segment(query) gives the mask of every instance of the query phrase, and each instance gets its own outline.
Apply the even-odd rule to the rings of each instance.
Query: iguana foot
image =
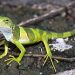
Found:
[[[51,57],[46,54],[46,56],[44,58],[45,60],[43,65],[45,65],[45,64],[47,61],[49,57],[52,65],[52,67],[56,73],[56,69],[55,66]]]
[[[6,61],[8,66],[12,61],[16,61],[20,66],[20,60],[19,62],[18,58],[13,57],[15,56],[9,55],[9,59],[7,59],[6,58],[5,63]]]

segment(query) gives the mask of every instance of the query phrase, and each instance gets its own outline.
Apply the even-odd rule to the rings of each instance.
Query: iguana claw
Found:
[[[46,63],[48,59],[48,55],[46,54],[44,58],[44,64],[43,65],[45,65],[45,63]]]
[[[6,58],[5,63],[6,61],[8,66],[12,61],[16,61],[20,66],[20,60],[19,62],[18,58],[13,57],[15,56],[9,55],[9,59],[7,59]]]

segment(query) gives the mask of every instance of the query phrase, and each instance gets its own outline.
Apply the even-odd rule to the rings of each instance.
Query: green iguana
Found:
[[[4,35],[5,39],[5,44],[4,42],[5,46],[4,44],[5,48],[5,50],[3,54],[1,56],[0,54],[0,58],[2,58],[7,55],[8,51],[8,47],[7,42],[8,41],[14,44],[18,47],[21,52],[17,58],[13,57],[15,56],[10,55],[9,57],[10,58],[6,60],[8,65],[10,63],[13,61],[13,60],[20,64],[20,62],[22,59],[26,51],[26,50],[23,46],[23,44],[27,45],[36,43],[42,41],[46,49],[46,53],[47,53],[45,57],[45,61],[43,62],[46,62],[48,58],[50,59],[54,70],[56,71],[56,69],[53,62],[52,58],[52,54],[48,44],[48,39],[57,38],[66,38],[71,36],[75,34],[75,28],[74,30],[62,33],[50,32],[35,28],[29,28],[18,26],[17,26],[12,22],[10,18],[6,17],[4,17],[0,16],[0,30],[3,35]]]

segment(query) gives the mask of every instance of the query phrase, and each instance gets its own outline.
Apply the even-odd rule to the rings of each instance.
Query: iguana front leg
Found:
[[[7,55],[8,51],[8,47],[6,41],[5,40],[1,41],[4,42],[4,46],[5,50],[4,48],[4,52],[1,56],[0,54],[0,59]]]
[[[48,44],[48,39],[45,39],[44,37],[43,42],[45,46],[46,50],[47,53],[45,58],[46,58],[44,62],[45,64],[48,58],[49,57],[52,64],[53,68],[55,71],[56,73],[56,69],[53,62],[52,58],[52,54]]]
[[[13,43],[19,48],[21,52],[17,58],[15,58],[15,57],[11,55],[9,56],[10,58],[4,61],[8,62],[7,63],[7,65],[11,63],[12,61],[16,61],[19,65],[20,63],[20,62],[24,55],[26,51],[22,44],[18,41],[14,41]]]

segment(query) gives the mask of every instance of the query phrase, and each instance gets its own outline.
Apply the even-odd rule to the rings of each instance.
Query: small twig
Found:
[[[68,58],[60,56],[52,56],[53,59],[61,60],[61,61],[74,62],[75,61],[75,57],[72,58]],[[45,57],[45,55],[39,54],[26,54],[23,56],[28,57]],[[17,57],[18,55],[19,57],[19,53],[14,52],[10,52],[9,50],[9,54],[11,54]],[[3,49],[5,48],[1,47],[0,46],[0,50],[2,51],[3,54]]]
[[[75,57],[71,58],[69,58],[58,56],[52,56],[53,59],[55,59],[68,62],[74,62],[75,61]],[[36,58],[41,57],[45,57],[45,55],[39,54],[26,54],[23,56],[28,57],[38,57]],[[11,54],[17,57],[18,55],[19,57],[19,53],[14,52],[10,52],[9,50],[9,54]],[[5,48],[1,47],[0,48],[0,49],[3,54],[3,49]]]
[[[75,61],[75,58],[74,57],[72,58],[60,57],[56,56],[52,56],[53,59],[62,60],[62,61],[73,62]]]
[[[54,17],[59,14],[62,14],[60,13],[66,9],[62,8],[58,8],[60,9],[55,9],[51,11],[50,12],[45,14],[38,17],[33,18],[26,21],[24,21],[18,24],[19,26],[23,26],[26,25],[24,26],[28,25],[42,21],[46,19]]]
[[[69,58],[58,56],[52,56],[53,59],[62,60],[62,61],[73,62],[75,61],[75,60],[74,56],[73,58]],[[39,54],[26,54],[23,56],[28,57],[45,57],[45,55]],[[12,52],[12,53],[14,56],[18,56],[20,54],[18,53]]]
[[[60,14],[64,11],[65,13],[66,9],[69,9],[69,7],[75,4],[75,1],[74,1],[70,3],[66,6],[63,6],[58,9],[55,9],[45,14],[35,18],[30,19],[26,21],[24,21],[18,24],[20,26],[24,26],[36,23],[44,20],[50,18],[52,18],[58,15],[59,14]]]
[[[60,56],[52,56],[53,59],[62,60],[62,61],[73,62],[75,61],[75,57],[71,58],[68,58]],[[45,57],[45,55],[39,54],[26,54],[23,56],[28,57]],[[9,54],[11,54],[17,57],[18,55],[19,57],[19,53],[14,52],[10,52],[9,50]],[[0,47],[0,50],[3,54],[4,49],[3,51],[4,47]]]

